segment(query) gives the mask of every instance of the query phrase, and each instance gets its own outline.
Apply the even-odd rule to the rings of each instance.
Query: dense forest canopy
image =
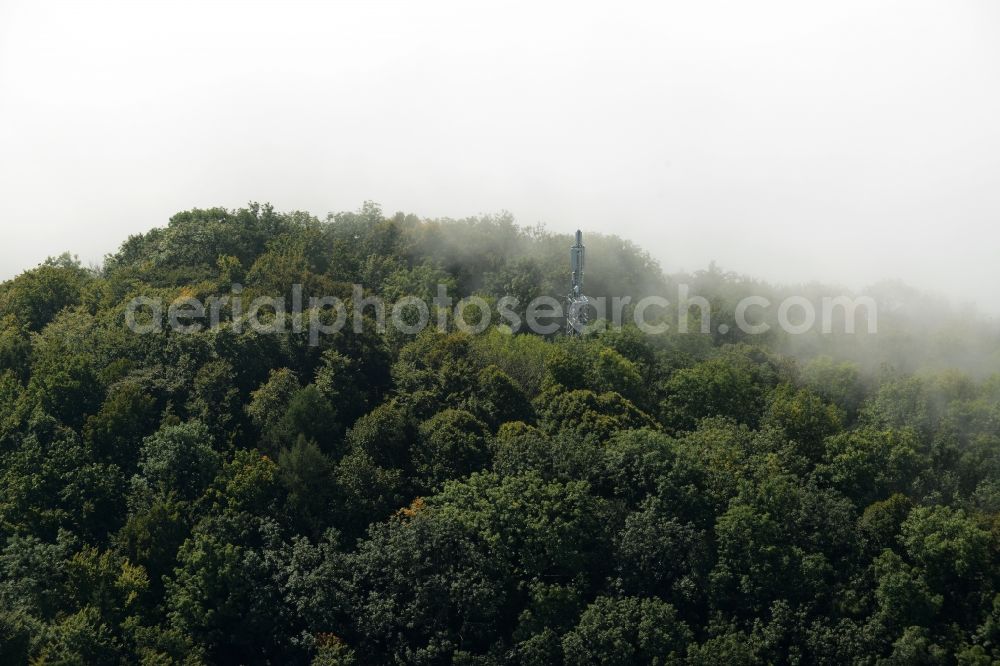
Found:
[[[346,328],[313,344],[294,330],[268,335],[235,325],[230,310],[219,326],[192,333],[134,334],[123,323],[132,298],[206,298],[242,285],[247,295],[288,295],[296,283],[310,296],[352,297],[354,283],[389,300],[411,295],[430,300],[441,283],[459,297],[562,296],[567,290],[569,237],[517,226],[507,214],[457,221],[386,215],[374,204],[321,219],[254,204],[240,210],[197,209],[176,214],[168,225],[130,238],[96,270],[63,255],[0,285],[0,662],[55,664],[767,664],[988,664],[1000,659],[1000,378],[1000,339],[993,323],[888,284],[871,290],[880,304],[878,333],[750,336],[738,330],[646,335],[631,325],[581,336],[514,334],[492,327],[480,335],[430,328],[417,335]],[[667,275],[646,252],[616,237],[588,234],[587,295],[672,297],[681,282],[711,302],[713,321],[731,322],[736,301],[751,292],[777,299],[791,291],[713,269],[690,275]]]

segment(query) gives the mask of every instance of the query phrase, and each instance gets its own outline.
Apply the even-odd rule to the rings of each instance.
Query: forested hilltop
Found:
[[[992,325],[977,318],[896,308],[906,291],[883,286],[877,335],[746,335],[738,330],[644,335],[634,325],[577,336],[427,330],[415,336],[378,330],[372,313],[358,332],[349,326],[310,345],[306,332],[261,333],[238,323],[227,309],[218,328],[139,335],[124,325],[131,298],[208,298],[241,285],[247,302],[255,296],[336,296],[350,303],[355,283],[391,302],[407,295],[431,300],[441,284],[455,297],[560,297],[567,291],[569,237],[517,226],[505,215],[457,221],[386,215],[370,203],[357,212],[317,218],[258,206],[180,212],[164,227],[130,238],[96,270],[63,255],[0,285],[0,664],[807,664],[990,664],[1000,659],[1000,458],[1000,342]],[[730,322],[740,295],[783,290],[715,270],[668,277],[647,253],[615,237],[588,235],[587,294],[597,296],[668,295],[682,279],[711,302],[713,322]]]

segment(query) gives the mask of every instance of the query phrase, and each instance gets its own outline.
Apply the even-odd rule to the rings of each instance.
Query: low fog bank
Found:
[[[533,298],[546,294],[563,300],[569,288],[569,250],[573,235],[518,223],[510,213],[462,218],[423,218],[410,214],[385,215],[377,204],[369,202],[354,212],[329,213],[323,220],[304,212],[278,213],[272,206],[254,204],[242,209],[193,209],[173,215],[169,224],[132,237],[88,271],[104,285],[87,299],[128,293],[138,279],[149,288],[228,290],[227,279],[242,282],[257,294],[284,294],[295,279],[310,285],[320,295],[340,292],[344,284],[357,283],[390,299],[406,294],[433,299],[437,283],[448,284],[452,296],[484,295],[491,302],[507,294],[518,298],[522,308]],[[941,295],[928,294],[901,281],[883,281],[856,291],[835,283],[780,284],[726,270],[714,263],[702,270],[678,272],[658,262],[647,248],[613,234],[586,232],[585,294],[592,297],[632,297],[625,322],[640,298],[653,295],[669,302],[646,311],[671,327],[666,334],[680,348],[703,344],[687,338],[701,337],[714,345],[743,343],[764,346],[805,361],[823,356],[856,363],[870,375],[954,368],[979,378],[1000,371],[1000,321],[971,305],[957,305]],[[59,291],[43,282],[61,271],[76,271],[81,263],[66,255],[42,268],[26,272],[0,287],[0,310],[22,307],[38,284],[44,287],[43,301]],[[680,333],[679,318],[684,296],[704,299],[710,311],[702,329],[703,309],[689,306],[689,334]],[[766,324],[767,331],[750,333],[745,325]],[[827,315],[823,300],[838,299]],[[740,303],[749,298],[754,301],[740,314]],[[854,331],[849,328],[848,308],[853,309]],[[792,303],[782,322],[782,303]],[[815,321],[795,331],[808,315]],[[192,275],[209,282],[188,283]],[[813,313],[802,310],[805,301]]]
[[[1000,318],[971,304],[955,302],[943,295],[925,292],[901,280],[886,280],[858,289],[850,289],[842,284],[814,282],[796,285],[776,284],[725,270],[712,263],[708,269],[686,273],[671,273],[669,279],[673,284],[691,284],[691,293],[708,297],[713,309],[712,333],[717,342],[744,342],[765,344],[785,354],[808,360],[821,356],[855,362],[871,375],[956,369],[981,378],[1000,371]],[[816,323],[805,332],[789,332],[778,319],[779,305],[788,300],[807,299]],[[750,305],[744,317],[751,324],[765,323],[771,328],[766,333],[755,335],[743,335],[735,318],[735,311],[740,301],[749,297],[765,298],[771,306]],[[794,328],[803,324],[807,315],[799,304],[791,304],[786,319]],[[854,310],[854,330],[850,331],[845,304]],[[824,301],[830,301],[832,316],[824,317]],[[719,333],[718,324],[729,330],[724,335]]]

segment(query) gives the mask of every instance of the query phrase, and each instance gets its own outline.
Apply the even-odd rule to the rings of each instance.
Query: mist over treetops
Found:
[[[0,663],[101,664],[988,664],[1000,659],[1000,341],[995,321],[889,282],[859,292],[878,304],[878,331],[844,332],[840,316],[831,332],[787,333],[762,309],[769,332],[749,335],[738,326],[737,304],[747,296],[817,300],[845,292],[827,285],[775,286],[713,267],[687,275],[658,264],[644,249],[614,236],[587,233],[586,294],[610,299],[664,297],[673,305],[655,310],[667,332],[650,336],[629,323],[577,335],[510,330],[491,308],[514,296],[518,315],[532,299],[567,295],[569,236],[519,226],[508,213],[457,220],[386,214],[371,203],[323,218],[261,206],[184,210],[163,226],[129,238],[98,267],[84,267],[67,253],[0,284]],[[432,302],[442,284],[455,300],[475,296],[489,305],[481,334],[459,331],[452,310],[430,311],[448,324],[412,335],[379,326],[375,312],[312,343],[306,331],[261,332],[245,325],[230,301],[220,309],[220,325],[139,335],[126,326],[129,302],[138,297],[171,301],[231,295],[236,284],[245,303],[257,297],[336,297],[351,307],[357,295]],[[676,301],[680,286],[709,303],[682,332]]]

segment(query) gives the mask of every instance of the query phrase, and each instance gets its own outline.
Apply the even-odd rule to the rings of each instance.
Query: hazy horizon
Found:
[[[704,268],[713,260],[724,268],[776,283],[829,282],[857,288],[889,278],[1000,313],[1000,263],[994,260],[1000,217],[1000,42],[1000,6],[987,2],[850,2],[818,7],[793,2],[672,4],[666,7],[571,5],[543,8],[524,3],[472,7],[462,3],[194,3],[146,4],[0,1],[0,211],[6,242],[0,248],[0,278],[6,279],[64,250],[96,263],[129,236],[163,224],[178,210],[219,205],[234,208],[253,200],[323,216],[374,199],[385,211],[453,218],[509,210],[521,225],[617,234],[647,249],[668,273]]]

